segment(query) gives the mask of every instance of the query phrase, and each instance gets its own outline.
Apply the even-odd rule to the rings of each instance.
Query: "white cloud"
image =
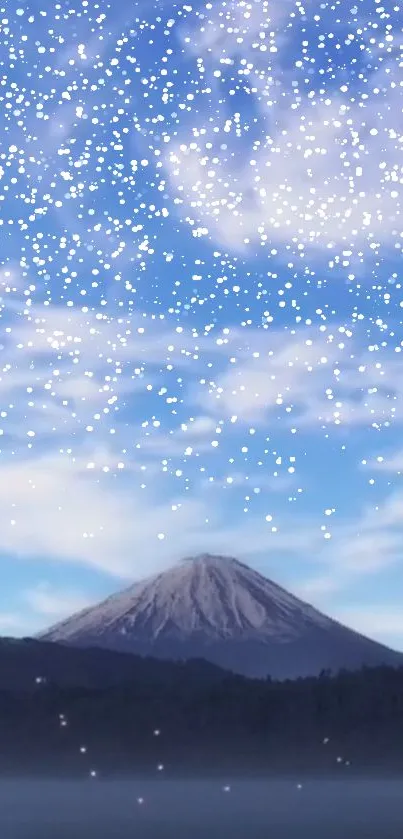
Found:
[[[3,405],[12,398],[18,409],[5,435],[0,471],[0,551],[3,555],[82,563],[128,579],[165,567],[180,556],[203,550],[233,554],[248,559],[266,556],[312,564],[314,556],[314,578],[305,585],[312,593],[346,587],[361,574],[374,574],[398,560],[402,499],[392,495],[377,512],[365,510],[356,520],[334,526],[328,545],[316,521],[291,521],[287,515],[272,523],[277,532],[261,517],[249,513],[241,520],[229,521],[224,505],[212,501],[201,476],[194,485],[192,495],[163,477],[158,459],[209,450],[219,414],[255,424],[290,404],[301,423],[313,426],[331,403],[326,392],[331,376],[334,399],[348,405],[345,421],[351,421],[353,407],[363,424],[368,422],[366,402],[368,387],[399,388],[395,361],[387,354],[360,351],[355,332],[338,326],[314,330],[305,326],[285,333],[268,330],[229,330],[199,336],[193,332],[176,333],[164,323],[141,326],[126,319],[98,318],[97,313],[71,312],[52,307],[14,311],[6,337],[5,364],[7,378],[0,382]],[[155,371],[173,354],[176,345],[176,363],[181,364],[189,408],[199,399],[204,413],[194,412],[193,418],[171,430],[150,424],[140,430],[116,418],[117,436],[111,436],[109,423],[100,422],[97,435],[78,435],[69,421],[70,415],[81,429],[88,416],[105,408],[112,392],[123,406],[138,384],[131,378],[140,358]],[[44,446],[20,447],[21,436],[32,424],[25,412],[24,392],[37,374],[43,387],[54,370],[58,370],[59,399],[68,396],[73,405],[49,400],[45,414],[41,415],[42,394],[38,401],[37,428],[42,430]],[[196,386],[207,357],[215,360],[216,384],[202,393]],[[233,484],[253,488],[254,472],[247,477],[234,467]],[[277,492],[279,483],[256,476],[256,485],[268,493]],[[227,425],[230,434],[238,434],[237,423]],[[84,371],[94,372],[88,389]],[[226,476],[220,460],[220,489]],[[384,405],[373,415],[379,422]]]
[[[402,529],[403,495],[390,496],[378,510],[364,509],[357,519],[332,525],[332,539],[327,544],[317,523],[293,518],[292,526],[287,516],[275,521],[279,531],[274,534],[263,518],[247,515],[240,521],[227,523],[219,504],[212,506],[206,493],[195,491],[191,498],[186,495],[162,497],[154,481],[142,491],[130,475],[126,477],[116,469],[106,473],[101,468],[87,469],[84,460],[54,456],[3,463],[0,490],[0,552],[7,555],[81,562],[119,576],[130,577],[149,572],[149,568],[160,567],[185,553],[201,550],[221,551],[250,556],[267,553],[314,564],[322,577],[327,575],[336,587],[361,574],[376,573],[399,560]]]
[[[202,482],[203,487],[220,490],[225,487],[228,490],[238,487],[241,487],[253,494],[258,494],[267,492],[274,493],[281,493],[291,489],[295,483],[294,477],[290,474],[281,474],[277,471],[272,475],[253,473],[249,475],[241,472],[233,472],[229,468],[227,477],[218,477],[212,476],[205,478]]]
[[[182,423],[180,427],[168,432],[153,428],[145,433],[135,445],[140,454],[149,457],[163,456],[164,458],[189,456],[211,450],[211,444],[216,427],[216,423],[213,418],[205,416],[198,416],[186,423]]]
[[[193,217],[204,223],[212,236],[224,246],[234,249],[253,243],[267,243],[290,241],[327,248],[345,244],[345,266],[355,264],[352,248],[368,238],[369,233],[377,240],[394,242],[397,235],[399,209],[396,189],[385,188],[382,164],[391,169],[399,155],[396,145],[386,134],[386,148],[369,137],[365,138],[366,157],[354,169],[361,172],[360,177],[345,171],[339,148],[345,145],[350,132],[346,119],[351,119],[351,112],[348,108],[342,113],[343,101],[335,98],[331,108],[324,107],[311,112],[311,105],[306,105],[306,134],[301,134],[300,116],[284,124],[269,145],[256,154],[249,153],[254,163],[235,170],[223,161],[214,164],[214,175],[209,174],[212,170],[211,162],[201,146],[191,149],[192,137],[181,136],[182,142],[170,150],[167,162],[173,185],[178,189]],[[358,112],[353,114],[353,125],[359,129]],[[374,110],[372,122],[380,118],[378,110]],[[357,186],[352,194],[353,182]]]
[[[15,440],[25,439],[29,430],[36,438],[57,440],[70,432],[85,438],[89,432],[100,441],[118,426],[121,441],[129,439],[133,444],[133,430],[122,426],[120,410],[136,402],[137,417],[142,403],[146,420],[148,403],[137,400],[160,397],[162,407],[172,396],[160,371],[168,365],[183,372],[183,384],[189,409],[196,408],[196,415],[189,419],[187,430],[148,427],[137,436],[142,452],[180,454],[194,442],[199,451],[208,449],[217,418],[237,417],[240,421],[258,423],[277,412],[301,428],[330,424],[369,425],[392,420],[401,422],[403,389],[397,374],[399,362],[389,349],[373,352],[362,349],[357,329],[333,325],[311,328],[300,326],[288,331],[225,328],[199,334],[194,330],[177,331],[167,324],[149,319],[106,317],[103,312],[87,312],[60,306],[25,307],[8,305],[4,331],[3,368],[0,374],[0,391],[3,409],[0,426],[4,434]],[[214,364],[215,380],[204,378],[207,362]],[[202,407],[204,416],[197,417],[197,405]]]
[[[363,634],[372,637],[378,637],[380,640],[385,639],[390,639],[393,635],[397,641],[398,637],[403,641],[403,615],[401,609],[392,607],[387,609],[369,605],[364,608],[360,606],[355,607],[341,608],[339,611],[339,619]]]
[[[250,514],[228,519],[220,503],[213,502],[203,483],[191,495],[160,492],[159,483],[152,474],[143,491],[135,480],[131,463],[127,476],[114,469],[104,474],[99,462],[95,469],[88,470],[84,459],[53,456],[39,458],[32,455],[30,459],[2,463],[0,490],[0,554],[19,560],[49,560],[55,563],[80,563],[116,577],[116,587],[132,580],[166,568],[181,557],[204,551],[232,555],[251,563],[287,586],[303,599],[343,620],[344,613],[326,606],[329,597],[352,588],[362,578],[381,574],[401,562],[401,545],[403,537],[403,494],[390,495],[378,508],[365,507],[358,516],[327,525],[332,539],[326,540],[317,520],[288,514],[274,517],[273,522],[267,523],[262,515]],[[78,590],[58,590],[47,583],[40,583],[21,595],[30,612],[16,610],[0,617],[0,629],[11,634],[31,633],[87,604],[90,600]],[[291,582],[297,566],[306,578],[304,584]]]
[[[363,508],[360,514],[353,519],[327,524],[331,538],[325,542],[324,534],[319,532],[319,527],[309,522],[298,528],[301,555],[310,549],[316,572],[302,582],[297,582],[297,590],[300,596],[313,599],[318,605],[322,598],[348,589],[363,577],[381,574],[402,563],[401,545],[403,538],[403,493],[395,492],[386,497],[382,504]]]
[[[211,405],[219,411],[224,409],[226,414],[239,416],[248,421],[261,419],[280,405],[293,401],[306,400],[307,392],[312,393],[319,378],[320,386],[323,381],[322,364],[328,364],[337,351],[337,347],[333,348],[329,343],[326,335],[320,335],[313,343],[309,337],[303,343],[298,335],[294,336],[283,334],[283,343],[276,351],[270,350],[256,358],[228,368],[211,392]]]
[[[77,611],[81,610],[92,603],[93,599],[89,598],[81,593],[73,590],[59,590],[45,581],[42,581],[33,588],[22,593],[22,597],[33,612],[45,619],[62,619]]]
[[[205,510],[197,501],[184,499],[178,502],[178,510],[171,511],[176,499],[161,502],[153,495],[148,495],[137,486],[122,486],[123,478],[101,471],[97,474],[87,469],[85,462],[55,455],[38,457],[3,464],[1,470],[0,499],[0,551],[4,554],[27,557],[83,562],[116,575],[133,576],[139,562],[145,572],[150,561],[161,562],[168,551],[157,537],[162,532],[172,553],[178,531],[185,526],[185,537],[191,537],[194,532],[202,533]]]
[[[185,44],[190,53],[199,56],[212,76],[217,72],[224,78],[229,63],[230,78],[237,74],[238,84],[243,85],[260,118],[260,141],[256,142],[256,126],[250,145],[241,124],[250,122],[250,112],[234,114],[230,97],[223,97],[221,85],[211,85],[216,116],[213,130],[203,109],[167,148],[165,163],[177,195],[177,203],[196,236],[207,234],[224,246],[236,251],[259,242],[269,248],[278,243],[291,242],[302,250],[308,245],[328,249],[329,257],[335,252],[345,268],[360,262],[356,249],[363,246],[376,251],[380,244],[398,242],[401,228],[399,224],[399,116],[401,109],[401,91],[393,79],[395,53],[386,52],[382,67],[371,74],[371,88],[384,94],[367,96],[364,101],[347,83],[332,91],[295,92],[292,85],[299,72],[286,66],[290,50],[299,58],[298,45],[284,27],[289,11],[288,3],[279,13],[279,21],[271,21],[271,5],[260,3],[246,8],[243,2],[216,4],[208,18],[185,33]],[[223,138],[228,138],[227,148],[235,143],[238,153],[233,157],[221,149]]]
[[[14,637],[21,634],[24,634],[29,622],[26,615],[18,612],[0,612],[0,635],[10,637]]]
[[[280,4],[276,4],[267,0],[256,0],[252,2],[246,3],[241,0],[227,0],[227,3],[215,3],[209,11],[209,15],[203,15],[199,26],[193,17],[191,25],[185,24],[180,27],[180,36],[187,51],[195,55],[202,55],[206,63],[214,61],[218,58],[223,57],[232,60],[238,57],[244,57],[250,49],[252,43],[258,39],[261,31],[269,26],[270,30],[283,28],[294,7],[292,0],[285,0]],[[266,53],[265,58],[266,67],[272,55]]]
[[[25,278],[25,274],[22,270],[21,265],[19,265],[14,261],[8,261],[6,264],[0,267],[0,288],[3,294],[11,294],[22,290],[26,286]]]
[[[281,408],[302,426],[330,423],[366,424],[393,418],[402,419],[401,401],[403,390],[398,374],[399,361],[390,348],[378,348],[376,353],[362,348],[363,336],[356,325],[350,328],[334,324],[312,328],[300,326],[288,331],[226,328],[198,334],[195,330],[175,329],[168,323],[145,318],[108,317],[102,312],[88,312],[60,306],[9,306],[3,338],[3,369],[0,375],[0,392],[5,409],[12,404],[9,422],[18,431],[17,406],[27,408],[23,415],[46,433],[60,426],[63,432],[93,424],[94,414],[115,416],[116,409],[138,394],[156,393],[165,400],[171,396],[160,374],[168,366],[183,371],[188,405],[200,403],[210,415],[189,423],[188,433],[199,437],[198,422],[213,430],[214,416],[222,412],[246,420],[263,420],[268,414]],[[204,378],[207,362],[214,364],[215,380]],[[150,435],[146,446],[159,446],[157,431],[154,443]]]
[[[99,434],[100,422],[106,423],[108,416],[118,422],[117,410],[138,395],[147,395],[147,388],[155,388],[160,381],[159,368],[169,363],[176,368],[191,371],[200,361],[200,347],[209,346],[212,353],[220,352],[220,347],[209,338],[200,337],[189,331],[181,333],[163,323],[135,317],[108,317],[103,311],[91,312],[72,307],[28,305],[8,300],[3,313],[4,320],[0,393],[3,411],[0,421],[0,430],[14,439],[24,438],[29,430],[40,437],[84,433],[87,426],[93,427],[94,433]]]
[[[370,464],[372,470],[389,473],[396,473],[400,474],[403,470],[403,449],[398,449],[398,450],[388,455],[384,456],[379,455],[376,459],[371,459]]]
[[[84,459],[57,455],[34,457],[2,463],[0,489],[0,554],[19,558],[81,563],[123,578],[143,576],[183,555],[206,550],[227,552],[254,551],[270,544],[270,532],[263,521],[257,531],[255,522],[237,523],[235,527],[226,525],[219,504],[212,510],[208,497],[195,491],[193,498],[183,493],[177,495],[161,486],[160,490],[153,474],[143,473],[144,489],[133,478],[133,464],[129,464],[127,476],[116,467],[105,473],[99,462],[94,469],[88,469]]]
[[[361,347],[359,333],[336,325],[319,331],[303,328],[284,333],[268,332],[265,350],[245,358],[238,358],[219,375],[213,383],[206,383],[197,396],[200,405],[219,416],[226,417],[236,416],[238,420],[256,425],[265,422],[275,414],[283,416],[287,422],[301,429],[317,428],[325,424],[357,426],[379,425],[388,422],[403,422],[403,385],[398,375],[399,363],[389,349],[376,353]]]
[[[50,623],[57,622],[80,610],[94,603],[96,599],[91,598],[76,590],[59,590],[46,581],[42,581],[31,589],[21,591],[14,604],[14,610],[0,612],[0,635],[17,637],[34,635],[42,629],[46,628]]]

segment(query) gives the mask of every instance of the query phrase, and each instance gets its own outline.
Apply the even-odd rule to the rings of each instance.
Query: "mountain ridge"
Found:
[[[146,578],[59,623],[37,636],[41,640],[62,642],[76,646],[96,646],[166,659],[204,658],[217,665],[240,674],[255,677],[292,678],[317,674],[322,670],[356,669],[363,665],[396,664],[403,663],[402,655],[343,626],[233,557],[200,554],[194,557],[187,557],[169,569]]]

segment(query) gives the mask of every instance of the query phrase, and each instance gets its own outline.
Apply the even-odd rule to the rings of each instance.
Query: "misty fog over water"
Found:
[[[134,780],[113,781],[91,780],[78,782],[24,781],[0,781],[0,839],[135,839],[206,839],[210,837],[238,839],[306,839],[397,839],[403,835],[403,780],[361,780],[355,779],[329,781],[312,780],[250,781],[165,781],[158,782]]]

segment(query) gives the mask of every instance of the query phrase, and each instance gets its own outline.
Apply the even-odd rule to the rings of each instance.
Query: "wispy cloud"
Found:
[[[150,568],[162,568],[179,556],[201,550],[218,551],[251,557],[256,556],[296,561],[312,569],[311,579],[304,586],[313,593],[326,588],[341,589],[362,575],[376,574],[401,560],[403,497],[398,494],[389,496],[378,509],[366,508],[356,518],[326,527],[331,536],[328,542],[317,522],[285,515],[276,517],[270,525],[260,516],[245,515],[243,520],[228,521],[220,505],[212,505],[201,485],[192,495],[174,493],[171,487],[159,492],[154,480],[142,490],[129,471],[127,476],[116,467],[88,469],[88,463],[77,458],[54,456],[3,463],[0,490],[0,553],[17,557],[45,558],[63,562],[76,561],[123,578],[131,578],[148,573]]]
[[[299,528],[298,533],[302,552],[311,548],[312,561],[317,571],[305,578],[304,583],[297,583],[299,593],[308,598],[319,598],[345,590],[358,581],[361,577],[372,576],[383,573],[402,563],[401,547],[403,536],[403,494],[395,491],[385,498],[382,504],[364,507],[359,515],[349,521],[343,520],[332,525],[328,524],[324,531],[320,532],[319,528],[308,524]],[[331,536],[327,541],[325,537],[326,532]]]
[[[400,474],[403,470],[403,449],[400,448],[393,452],[385,455],[379,455],[375,458],[373,458],[365,464],[370,466],[372,470],[388,473],[395,473]]]
[[[220,490],[224,488],[228,490],[236,488],[242,488],[247,492],[259,495],[262,493],[279,493],[289,491],[295,483],[295,477],[291,474],[282,474],[278,471],[274,471],[273,475],[254,473],[249,475],[241,472],[232,472],[229,468],[227,477],[219,477],[211,476],[202,480],[202,485],[209,488]]]
[[[284,24],[289,12],[288,4],[274,16],[280,18],[283,34],[279,37],[271,8],[263,2],[246,8],[243,2],[216,5],[208,18],[185,33],[185,45],[210,71],[217,84],[212,88],[217,105],[214,131],[208,127],[208,117],[201,104],[198,122],[182,132],[167,148],[165,162],[172,184],[177,189],[177,203],[196,236],[208,235],[224,246],[238,251],[260,243],[266,247],[288,241],[303,250],[308,247],[322,248],[351,270],[358,262],[356,248],[377,249],[380,244],[397,242],[399,235],[399,193],[394,172],[400,156],[398,115],[401,109],[401,93],[390,74],[396,58],[387,44],[382,67],[371,74],[372,87],[380,96],[363,94],[348,82],[329,90],[313,83],[307,93],[299,79],[298,61],[290,66],[289,55],[305,60]],[[248,94],[249,108],[255,106],[260,129],[258,142],[255,129],[251,141],[242,129],[242,114],[233,112],[230,99],[221,94],[227,71]],[[220,150],[223,137],[228,138],[227,150],[234,142],[239,150],[236,155]]]
[[[91,604],[94,600],[79,592],[72,590],[60,590],[51,585],[47,581],[42,581],[33,588],[22,593],[22,598],[31,610],[37,615],[41,617],[45,620],[58,619],[69,616],[73,613],[82,609]]]
[[[77,590],[61,590],[45,581],[41,581],[33,588],[21,591],[14,604],[14,610],[0,612],[0,635],[20,637],[25,636],[32,636],[54,621],[59,621],[88,606],[95,602],[96,598],[89,597]]]
[[[181,454],[187,448],[207,449],[218,419],[259,423],[277,411],[302,428],[330,423],[356,425],[401,420],[403,389],[396,374],[398,363],[389,350],[373,352],[363,349],[357,329],[340,326],[299,327],[286,331],[223,328],[202,333],[175,327],[149,318],[106,316],[101,312],[58,306],[27,306],[8,303],[3,338],[3,366],[0,376],[0,393],[4,407],[1,426],[4,435],[22,439],[27,435],[43,439],[50,434],[56,443],[60,435],[71,433],[80,436],[91,434],[99,439],[119,426],[120,435],[133,440],[133,429],[123,427],[127,421],[123,411],[136,400],[159,400],[163,406],[173,400],[164,374],[167,369],[179,369],[183,374],[182,387],[189,410],[189,421],[169,430],[145,421],[138,440],[141,449],[146,452]],[[215,367],[215,379],[205,378],[206,361]]]
[[[271,550],[285,557],[317,556],[321,569],[311,586],[343,586],[351,573],[376,573],[383,561],[396,561],[400,498],[390,498],[372,522],[372,513],[334,529],[331,546],[324,544],[323,534],[314,523],[298,522],[298,531],[284,518],[273,531],[263,519],[248,514],[243,522],[228,524],[224,510],[205,495],[205,476],[200,472],[190,496],[182,484],[164,482],[160,459],[181,458],[212,451],[218,425],[236,439],[240,422],[258,424],[282,411],[288,422],[308,429],[324,422],[366,424],[401,417],[401,398],[395,360],[387,353],[363,351],[354,330],[343,327],[296,328],[285,332],[223,329],[218,333],[178,332],[165,324],[125,318],[103,318],[102,313],[33,306],[11,311],[5,331],[4,365],[0,389],[5,409],[0,494],[0,551],[9,555],[80,561],[116,575],[131,577],[197,549],[258,555]],[[164,398],[158,379],[158,370],[172,358],[181,368],[190,416],[171,425],[147,420],[141,424],[120,416],[128,400],[154,392]],[[223,462],[216,472],[216,487],[253,488],[255,471],[224,467]],[[255,477],[258,489],[270,494],[286,488],[280,476]],[[206,357],[214,359],[218,371],[215,382],[200,383]],[[19,444],[24,433],[28,441],[25,450]]]
[[[148,429],[151,425],[151,430],[147,430],[139,440],[136,446],[140,454],[150,458],[157,456],[170,457],[179,457],[197,455],[203,452],[212,450],[212,443],[217,424],[211,416],[198,416],[185,423],[181,423],[180,427],[168,432],[153,428],[151,422],[144,423]]]
[[[340,619],[348,625],[365,635],[372,637],[378,637],[386,643],[391,643],[392,638],[396,641],[403,638],[403,616],[401,610],[395,606],[387,609],[369,605],[365,607],[359,606],[340,609],[339,614]]]
[[[145,572],[150,558],[160,562],[167,553],[165,546],[160,547],[159,533],[174,554],[174,538],[186,521],[185,537],[189,538],[195,530],[202,535],[204,508],[196,501],[171,498],[163,501],[142,491],[139,486],[122,486],[123,479],[114,477],[120,468],[117,464],[115,473],[104,472],[102,467],[98,476],[79,460],[55,454],[2,464],[0,494],[0,552],[18,557],[47,558],[56,560],[82,562],[110,573],[129,577],[135,575],[138,562]]]
[[[232,417],[242,421],[258,425],[274,415],[282,416],[286,422],[303,429],[316,428],[325,424],[354,426],[367,425],[378,426],[386,422],[402,422],[403,388],[397,375],[398,363],[389,349],[375,353],[370,346],[363,348],[359,332],[335,325],[334,329],[323,327],[323,331],[303,328],[289,333],[268,333],[266,351],[250,352],[248,359],[237,358],[214,382],[206,382],[198,397],[201,405],[219,416]]]
[[[4,636],[9,636],[13,637],[21,634],[25,634],[27,630],[29,622],[26,615],[21,612],[0,612],[0,634]]]
[[[200,361],[200,347],[206,346],[206,339],[194,334],[136,317],[109,317],[101,311],[95,312],[83,308],[52,305],[36,306],[8,300],[3,311],[4,326],[2,338],[2,369],[0,375],[0,392],[3,408],[1,430],[15,438],[30,433],[34,437],[90,431],[97,433],[101,418],[104,424],[111,417],[118,421],[117,412],[138,394],[147,395],[156,389],[162,397],[168,388],[161,388],[161,367],[192,368]],[[219,352],[219,345],[209,339],[208,344],[213,354]]]
[[[135,317],[104,317],[104,312],[10,303],[5,311],[3,366],[0,390],[4,407],[0,493],[0,554],[18,558],[80,564],[129,580],[163,568],[181,556],[204,550],[239,556],[262,564],[269,575],[272,561],[290,568],[297,563],[311,572],[298,592],[319,605],[324,596],[345,589],[362,576],[374,575],[399,561],[403,502],[399,495],[389,496],[378,510],[365,509],[349,521],[332,522],[328,542],[317,521],[277,514],[268,520],[260,513],[244,512],[243,519],[227,515],[224,503],[212,502],[207,487],[254,493],[254,485],[267,500],[288,488],[292,476],[260,474],[219,461],[206,486],[206,474],[200,470],[189,493],[184,483],[171,482],[161,462],[214,451],[212,441],[222,429],[236,440],[243,423],[258,425],[282,411],[289,422],[308,429],[326,421],[368,424],[369,417],[379,423],[386,416],[401,418],[401,395],[395,360],[388,351],[363,350],[357,329],[338,325],[302,326],[283,331],[255,329],[178,330],[167,322]],[[130,400],[146,397],[170,398],[159,372],[169,364],[180,369],[189,417],[171,423],[151,421],[152,410],[142,424],[122,412]],[[27,594],[33,621],[63,617],[83,596],[75,592],[59,594],[45,584]],[[203,378],[207,359],[214,363],[215,381]],[[18,613],[9,616],[10,627],[18,631]],[[28,441],[25,449],[20,445],[24,433]]]

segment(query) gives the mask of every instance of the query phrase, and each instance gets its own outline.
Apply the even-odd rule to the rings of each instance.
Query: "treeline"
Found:
[[[365,772],[383,773],[403,771],[403,670],[384,667],[330,675],[285,682],[250,680],[224,673],[199,662],[164,665],[162,677],[158,662],[148,661],[148,679],[134,679],[126,684],[104,688],[64,688],[46,681],[39,682],[33,692],[0,690],[0,771],[4,774],[23,774],[40,773],[80,777],[95,769],[101,778],[124,773],[175,777],[192,774],[230,773],[242,775],[315,772]]]

